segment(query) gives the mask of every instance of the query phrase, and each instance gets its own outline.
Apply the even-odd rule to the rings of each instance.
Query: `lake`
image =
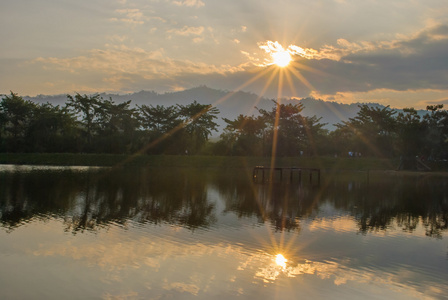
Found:
[[[446,299],[448,294],[448,177],[414,173],[409,175],[392,172],[323,172],[320,182],[304,173],[300,180],[295,173],[291,182],[289,176],[252,180],[252,169],[119,168],[20,166],[2,165],[0,169],[0,299],[7,299],[329,299]]]

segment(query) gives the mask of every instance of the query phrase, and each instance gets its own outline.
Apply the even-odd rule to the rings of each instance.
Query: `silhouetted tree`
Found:
[[[85,135],[87,146],[85,150],[92,151],[92,136],[96,133],[98,129],[98,125],[95,120],[99,117],[100,95],[91,95],[93,96],[83,95],[83,96],[78,93],[74,97],[70,95],[67,95],[68,100],[67,105],[81,120],[82,129]]]
[[[97,111],[98,113],[98,118],[97,123],[99,135],[97,139],[98,144],[96,147],[100,152],[121,153],[128,153],[134,150],[133,143],[136,136],[136,132],[140,125],[138,118],[136,108],[130,108],[131,100],[117,104],[110,100],[101,100],[98,103]]]
[[[357,116],[346,121],[336,125],[338,131],[335,135],[343,136],[346,139],[351,142],[351,151],[360,152],[371,155],[388,157],[393,155],[393,145],[394,135],[396,128],[396,121],[394,117],[395,111],[392,110],[387,106],[383,108],[375,107],[371,107],[367,105],[360,105],[360,110],[357,115]]]
[[[419,116],[414,108],[406,108],[402,110],[404,111],[399,113],[396,119],[397,121],[397,133],[396,146],[401,156],[403,156],[407,159],[411,158],[414,160],[415,156],[419,154],[424,146],[425,135],[426,129]]]
[[[180,115],[184,123],[185,130],[188,135],[188,152],[194,154],[198,152],[208,139],[212,131],[217,131],[217,124],[214,120],[219,112],[217,108],[210,105],[201,104],[196,101],[188,105],[178,105]]]
[[[423,125],[427,130],[425,137],[425,143],[426,145],[425,154],[428,158],[433,159],[448,158],[448,111],[443,109],[443,104],[427,106],[427,110],[431,112],[430,114],[424,116],[423,121]]]
[[[50,103],[34,106],[33,117],[28,126],[26,136],[27,150],[31,152],[76,152],[77,150],[78,129],[76,127],[76,121],[72,114],[68,111],[67,107],[60,108],[59,106],[54,106]]]
[[[284,104],[274,101],[275,105],[270,112],[261,108],[259,111],[268,127],[267,136],[267,144],[272,146],[272,150],[269,154],[273,155],[275,151],[277,156],[296,156],[300,154],[300,151],[304,151],[310,154],[316,154],[318,146],[316,142],[324,132],[323,128],[324,124],[319,123],[320,119],[315,116],[311,117],[304,117],[301,113],[304,107],[301,103],[297,104]]]
[[[142,126],[146,129],[153,132],[162,133],[166,133],[172,130],[181,123],[180,122],[179,108],[176,106],[170,106],[166,107],[159,105],[155,106],[151,105],[143,105],[139,106],[140,112],[140,118]]]
[[[30,101],[26,101],[15,93],[11,92],[11,94],[3,97],[0,103],[0,117],[1,127],[0,132],[2,139],[3,149],[9,152],[21,152],[25,151],[26,133],[29,125],[33,118],[33,113],[37,105]]]
[[[139,106],[139,117],[144,133],[144,139],[146,144],[150,144],[152,146],[147,151],[148,153],[157,154],[165,153],[166,154],[182,154],[185,150],[185,144],[182,125],[181,125],[182,121],[180,117],[179,108],[176,106],[169,106],[167,107],[159,105],[155,106],[149,105],[150,106],[144,105]]]
[[[261,116],[256,117],[250,116],[239,115],[234,121],[224,118],[223,119],[227,124],[221,137],[223,141],[223,146],[227,148],[227,153],[234,155],[244,155],[259,156],[263,155],[266,124]]]

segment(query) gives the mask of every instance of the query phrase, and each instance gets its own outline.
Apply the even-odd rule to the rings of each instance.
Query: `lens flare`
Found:
[[[275,260],[275,261],[277,265],[283,267],[281,268],[286,268],[286,264],[287,260],[282,254],[277,254]]]
[[[287,51],[278,51],[280,52],[271,53],[272,58],[274,63],[275,64],[280,67],[285,67],[290,63],[292,59],[290,53]]]

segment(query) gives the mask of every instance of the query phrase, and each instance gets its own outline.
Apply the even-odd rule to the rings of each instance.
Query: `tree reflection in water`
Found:
[[[334,213],[352,216],[356,221],[360,232],[381,231],[397,228],[410,232],[415,231],[419,224],[424,226],[427,236],[441,237],[448,227],[448,189],[446,178],[410,176],[387,176],[379,173],[368,182],[356,175],[346,178],[338,173],[333,179],[328,173],[320,187],[310,185],[305,182],[262,184],[253,182],[243,169],[235,171],[181,169],[126,168],[83,171],[63,170],[58,171],[44,170],[24,172],[0,172],[0,225],[9,231],[36,218],[60,218],[64,220],[66,230],[73,233],[98,230],[112,223],[125,227],[129,221],[155,224],[166,223],[184,226],[192,230],[201,227],[208,227],[217,222],[218,218],[216,208],[217,200],[224,203],[224,214],[231,213],[241,218],[256,217],[260,223],[270,222],[276,230],[300,231],[301,220],[322,217],[322,211],[331,207]],[[210,198],[210,189],[218,191],[219,199]]]
[[[54,216],[63,218],[67,230],[75,233],[87,230],[96,230],[110,223],[125,225],[128,220],[144,223],[149,222],[156,224],[162,222],[182,225],[192,229],[211,225],[215,220],[214,210],[215,204],[208,201],[205,181],[199,176],[190,176],[183,170],[178,170],[174,172],[155,171],[151,169],[118,169],[87,172],[57,172],[1,173],[2,178],[0,200],[1,224],[11,230],[37,216]]]
[[[371,175],[371,179],[367,183],[365,174],[358,174],[349,172],[348,174],[327,174],[326,178],[320,187],[310,185],[305,182],[295,182],[291,184],[279,182],[273,183],[255,184],[245,181],[228,179],[220,182],[219,189],[226,202],[226,210],[234,212],[240,217],[249,216],[257,216],[260,222],[270,221],[277,230],[300,230],[300,220],[316,218],[324,208],[332,207],[335,214],[351,215],[357,222],[359,231],[364,234],[371,231],[386,231],[394,226],[408,232],[414,231],[420,222],[425,228],[426,235],[433,237],[441,237],[443,232],[448,229],[448,186],[446,177],[393,174],[392,175],[381,172]]]

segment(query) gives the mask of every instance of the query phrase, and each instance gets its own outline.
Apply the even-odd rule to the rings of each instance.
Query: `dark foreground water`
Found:
[[[302,182],[275,179],[270,183],[252,182],[250,170],[243,169],[223,172],[215,169],[103,169],[0,166],[0,299],[317,299],[441,299],[448,298],[448,181],[445,177],[375,173],[338,173],[334,178],[324,173],[320,185],[304,174]]]

